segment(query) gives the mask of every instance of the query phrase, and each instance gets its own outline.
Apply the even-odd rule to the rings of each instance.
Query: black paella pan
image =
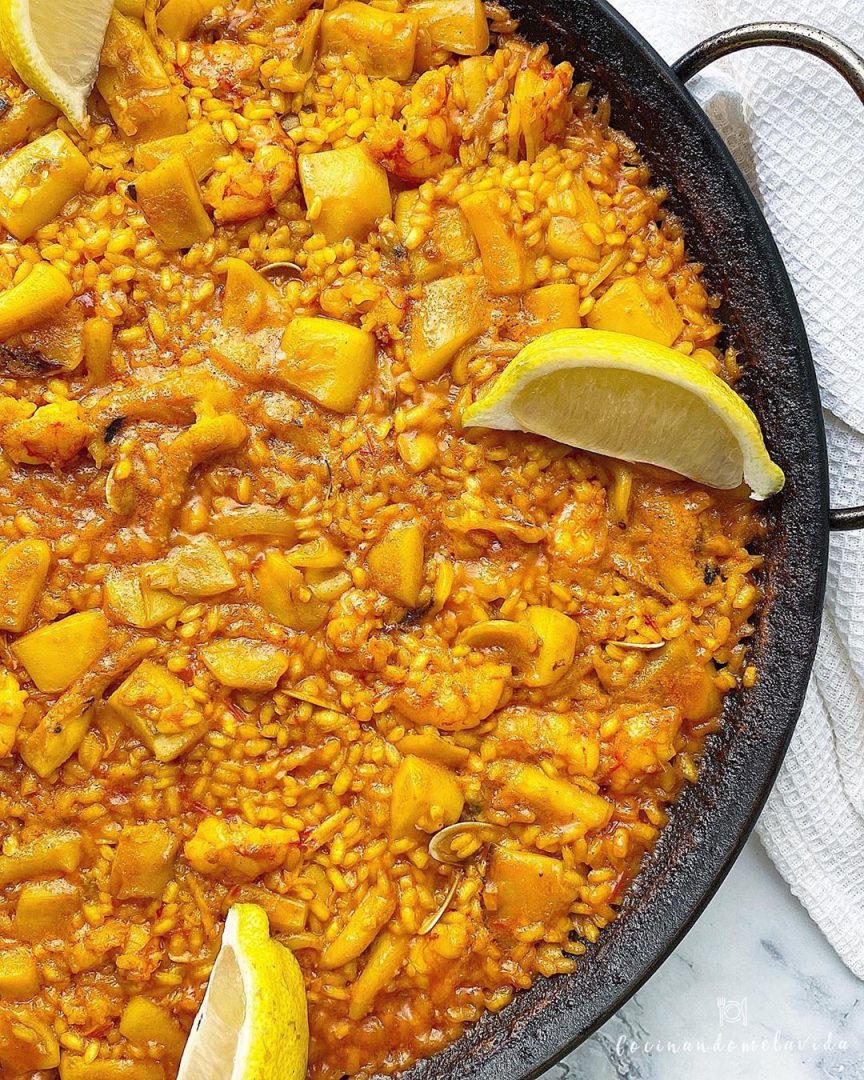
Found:
[[[508,5],[528,41],[549,43],[553,59],[572,62],[578,79],[592,82],[594,93],[609,95],[613,124],[635,140],[658,181],[670,187],[669,205],[683,222],[691,255],[705,265],[705,281],[723,300],[719,316],[742,355],[745,373],[737,387],[758,414],[770,453],[786,473],[786,488],[771,504],[774,522],[765,547],[765,601],[752,649],[760,673],[755,685],[726,698],[723,731],[710,739],[698,784],[684,791],[654,852],[647,859],[617,918],[581,959],[576,974],[539,980],[498,1015],[487,1015],[453,1046],[409,1070],[409,1080],[530,1080],[562,1057],[611,1016],[663,962],[708,903],[740,851],[765,802],[801,710],[819,634],[824,593],[829,529],[864,528],[864,507],[829,510],[828,466],[818,386],[803,323],[782,260],[753,196],[722,141],[683,84],[704,66],[729,52],[761,44],[801,48],[829,62],[845,76],[864,103],[864,61],[828,34],[795,24],[767,23],[735,28],[699,45],[671,68],[604,0],[518,0]]]

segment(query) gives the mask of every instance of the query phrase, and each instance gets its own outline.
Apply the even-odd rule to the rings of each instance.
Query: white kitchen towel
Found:
[[[828,432],[833,506],[864,503],[864,106],[836,73],[815,58],[785,49],[758,49],[726,58],[692,83],[692,88],[726,139],[759,199],[795,286],[816,361]],[[864,979],[864,536],[849,532],[832,537],[823,633],[804,709],[779,778],[757,828],[768,853],[843,960],[855,974]],[[822,27],[864,54],[864,2],[858,0],[636,0],[613,0],[616,6],[670,62],[710,33],[749,21],[792,20]]]

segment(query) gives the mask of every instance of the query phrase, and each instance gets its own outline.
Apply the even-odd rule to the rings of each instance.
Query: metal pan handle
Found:
[[[741,50],[763,46],[785,46],[809,53],[827,62],[845,78],[860,100],[864,103],[864,59],[837,38],[817,28],[793,22],[763,22],[742,25],[722,31],[696,45],[672,65],[673,70],[685,83],[709,64],[725,56]],[[832,530],[844,531],[864,528],[864,506],[830,509],[829,523]]]

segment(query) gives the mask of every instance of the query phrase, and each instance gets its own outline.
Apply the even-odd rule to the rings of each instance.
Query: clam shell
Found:
[[[493,842],[503,836],[505,831],[501,826],[477,821],[465,821],[455,823],[440,830],[431,837],[428,847],[429,853],[436,861],[450,865],[458,865],[473,857],[483,845]],[[469,843],[467,837],[475,842]]]

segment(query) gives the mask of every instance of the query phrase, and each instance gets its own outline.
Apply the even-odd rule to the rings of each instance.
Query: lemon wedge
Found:
[[[4,53],[23,81],[43,99],[56,105],[80,131],[88,125],[87,100],[96,78],[101,51],[114,0],[0,0],[0,43]]]
[[[463,412],[463,426],[528,431],[569,445],[620,459],[663,467],[715,488],[728,489],[747,483],[755,499],[762,500],[778,492],[784,484],[783,472],[769,457],[756,416],[747,405],[724,381],[684,354],[645,339],[609,331],[565,328],[542,336],[529,343],[507,366],[491,388]]]
[[[304,982],[298,963],[289,949],[270,938],[267,914],[256,904],[239,904],[231,908],[227,917],[220,947],[200,1010],[195,1019],[178,1069],[177,1080],[301,1080],[306,1074],[308,1046],[308,1024]]]

